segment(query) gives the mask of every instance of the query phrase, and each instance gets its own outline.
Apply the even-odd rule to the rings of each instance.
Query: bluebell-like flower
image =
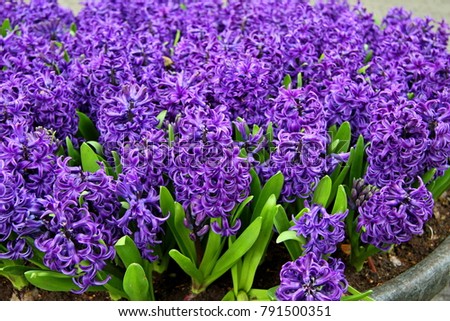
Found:
[[[321,178],[327,170],[326,151],[327,137],[321,133],[296,132],[292,133],[281,130],[278,135],[278,138],[274,142],[276,148],[268,161],[259,167],[260,174],[266,180],[279,171],[284,175],[285,181],[281,195],[284,202],[293,202],[297,198],[308,198]]]
[[[277,299],[281,301],[339,301],[347,289],[348,284],[345,278],[344,272],[345,266],[343,262],[337,259],[329,258],[329,262],[317,256],[312,252],[298,258],[292,262],[288,262],[283,265],[280,274],[280,285],[276,292]]]
[[[395,182],[403,179],[408,183],[424,172],[424,160],[429,144],[429,131],[424,121],[415,111],[415,106],[413,102],[392,101],[388,101],[380,108],[373,112],[372,122],[369,128],[370,136],[370,144],[367,150],[368,160],[368,167],[365,179],[369,184],[382,187],[392,182]]]
[[[359,207],[358,225],[358,230],[361,231],[361,239],[366,243],[371,244],[383,250],[387,250],[392,245],[407,242],[415,235],[422,234],[424,225],[432,216],[434,203],[433,198],[431,194],[424,185],[422,181],[419,179],[420,184],[418,188],[406,187],[400,182],[388,184],[373,194],[373,196]]]
[[[348,209],[346,212],[342,213],[329,214],[323,206],[315,204],[310,207],[309,211],[305,212],[298,220],[294,220],[295,224],[289,229],[296,231],[297,235],[302,236],[306,239],[307,243],[303,246],[305,253],[313,252],[319,257],[323,255],[335,253],[337,244],[345,239],[345,225],[344,220],[348,213]]]
[[[223,235],[236,233],[239,226],[239,221],[232,225],[226,222],[229,218],[229,214],[234,207],[248,196],[250,180],[249,169],[244,159],[239,156],[240,149],[231,141],[231,123],[224,115],[222,110],[202,109],[198,108],[185,111],[186,115],[180,120],[177,127],[181,138],[174,144],[172,163],[169,173],[175,187],[176,197],[188,212],[187,224],[193,231],[195,237],[204,232],[209,218],[222,218],[222,226],[214,225],[214,231]]]

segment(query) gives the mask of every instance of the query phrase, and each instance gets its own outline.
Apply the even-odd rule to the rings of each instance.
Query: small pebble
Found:
[[[393,255],[389,257],[390,262],[396,267],[400,267],[402,264],[402,262],[395,256]]]

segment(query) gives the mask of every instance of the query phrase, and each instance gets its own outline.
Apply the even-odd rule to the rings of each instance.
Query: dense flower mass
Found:
[[[344,240],[344,219],[349,212],[341,213],[329,214],[323,206],[315,204],[297,220],[295,220],[295,225],[290,229],[297,232],[297,235],[302,236],[306,239],[307,243],[303,246],[306,253],[313,252],[319,257],[322,255],[331,254],[336,251],[336,245]]]
[[[417,18],[400,8],[393,8],[379,24],[359,3],[353,7],[345,1],[269,0],[173,0],[87,1],[77,15],[59,6],[56,0],[0,1],[0,259],[30,259],[40,249],[45,267],[69,275],[82,291],[102,283],[98,273],[117,260],[114,245],[125,234],[134,241],[142,257],[153,263],[165,255],[173,244],[161,244],[174,238],[167,227],[171,213],[164,211],[159,194],[164,185],[186,212],[183,225],[198,248],[206,244],[209,229],[223,237],[239,236],[250,222],[262,187],[279,171],[284,179],[278,201],[292,213],[313,204],[301,218],[294,220],[292,229],[305,239],[304,256],[283,266],[277,298],[284,300],[338,300],[346,290],[341,261],[321,259],[336,251],[337,244],[345,239],[344,219],[348,214],[356,223],[363,242],[385,249],[419,234],[433,212],[432,181],[448,171],[450,155],[450,57],[448,50],[449,27],[443,22]],[[349,192],[349,212],[330,214],[331,209],[312,203],[317,186],[326,174],[332,179],[332,198],[341,183]],[[354,144],[362,136],[361,155],[356,155]],[[251,204],[238,208],[247,198]]]
[[[409,241],[415,235],[422,234],[424,225],[431,217],[433,213],[433,200],[431,195],[422,182],[418,188],[404,188],[401,183],[390,183],[377,192],[359,208],[358,229],[361,230],[361,239],[365,242],[385,250],[389,248],[392,244],[398,244]]]
[[[276,293],[277,299],[283,301],[339,301],[347,289],[347,282],[344,275],[344,270],[345,266],[343,262],[339,260],[331,258],[327,261],[318,257],[312,252],[302,256],[292,262],[288,262],[282,266],[280,274],[280,285]]]

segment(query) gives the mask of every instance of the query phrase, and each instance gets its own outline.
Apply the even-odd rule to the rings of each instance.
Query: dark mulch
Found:
[[[360,291],[364,291],[378,285],[398,275],[419,262],[435,249],[450,233],[450,196],[444,195],[436,206],[434,217],[428,222],[422,235],[414,237],[410,242],[394,247],[390,252],[373,256],[374,269],[366,265],[360,273],[355,273],[350,266],[346,272],[349,283]],[[194,298],[189,297],[190,289],[190,278],[172,264],[170,268],[164,275],[155,276],[154,285],[156,299],[168,301],[189,299],[200,300],[221,300],[226,293],[233,288],[229,273],[214,283],[204,292]],[[50,292],[28,287],[20,291],[14,290],[7,279],[0,277],[0,301],[18,300],[53,301],[83,301],[110,300],[107,292],[90,292],[80,295],[70,293]],[[283,246],[273,243],[269,247],[268,254],[263,264],[259,267],[257,276],[254,283],[254,288],[267,289],[277,285],[279,278],[278,274],[281,267],[289,258]],[[339,253],[345,261],[347,258],[344,253]]]

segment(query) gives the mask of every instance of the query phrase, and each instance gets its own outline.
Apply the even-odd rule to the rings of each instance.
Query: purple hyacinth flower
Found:
[[[303,214],[298,220],[294,220],[295,225],[289,229],[297,231],[297,235],[305,237],[307,243],[303,246],[306,253],[312,252],[319,256],[327,254],[333,254],[336,250],[336,245],[344,240],[345,236],[345,226],[344,219],[348,213],[348,210],[343,213],[329,214],[323,206],[314,204],[309,211]]]
[[[339,301],[346,291],[348,285],[344,273],[345,266],[343,262],[338,259],[329,258],[329,262],[316,256],[313,252],[304,255],[292,262],[288,262],[283,265],[280,274],[280,285],[276,292],[277,299],[281,301]]]
[[[434,202],[431,194],[420,179],[420,186],[416,188],[402,186],[402,182],[388,184],[373,194],[373,196],[360,207],[357,227],[361,234],[361,239],[366,243],[371,244],[383,250],[387,250],[393,244],[398,244],[407,242],[415,235],[423,234],[424,223],[432,217]]]

